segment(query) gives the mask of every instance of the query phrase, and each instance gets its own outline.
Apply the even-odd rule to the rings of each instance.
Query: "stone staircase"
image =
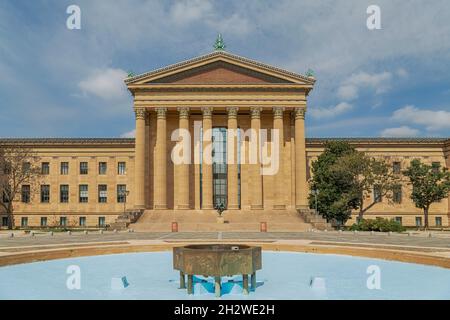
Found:
[[[325,219],[320,215],[313,209],[297,209],[298,212],[305,222],[311,224],[312,227],[319,230],[325,230],[325,229],[329,230],[333,229],[332,225]]]
[[[115,230],[119,230],[128,228],[129,225],[136,222],[141,217],[144,212],[144,210],[130,210],[118,216],[118,217],[114,222],[110,224],[108,229]]]
[[[306,222],[299,213],[294,210],[261,210],[261,212],[240,210],[241,211],[224,211],[223,215],[225,223],[217,223],[217,212],[213,210],[146,210],[136,222],[129,224],[128,227],[136,231],[172,232],[172,222],[177,222],[179,232],[209,232],[226,231],[249,232],[259,232],[260,228],[261,222],[266,222],[268,232],[299,232],[308,230],[312,228],[312,224]]]

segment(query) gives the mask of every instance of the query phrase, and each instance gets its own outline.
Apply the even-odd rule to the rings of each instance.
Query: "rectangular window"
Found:
[[[435,223],[436,227],[441,227],[442,225],[442,217],[435,217]]]
[[[41,217],[40,220],[40,226],[42,227],[46,227],[47,225],[47,217]]]
[[[126,189],[126,185],[122,184],[118,184],[120,185],[117,185],[117,202],[120,203],[125,203],[126,201],[126,193],[127,193]]]
[[[50,201],[50,185],[41,185],[40,189],[41,195],[41,203],[49,203]]]
[[[60,226],[63,227],[67,226],[67,218],[65,217],[60,217]]]
[[[395,185],[393,188],[393,202],[399,204],[402,202],[402,186],[400,185]]]
[[[87,203],[88,201],[88,185],[79,185],[79,202],[82,203]]]
[[[86,226],[86,217],[79,217],[79,226],[84,227]]]
[[[402,173],[401,172],[401,163],[399,162],[393,162],[393,173],[398,174]]]
[[[374,202],[378,203],[381,202],[382,202],[382,195],[380,186],[376,185],[374,187]]]
[[[438,171],[439,173],[440,166],[440,162],[432,162],[432,168],[433,172],[437,173]]]
[[[68,203],[69,201],[69,185],[60,185],[60,202],[63,203]]]
[[[402,217],[395,217],[395,221],[399,223],[401,226],[402,224]]]
[[[28,225],[28,217],[22,217],[21,220],[21,227],[27,227]]]
[[[420,217],[416,217],[415,219],[415,223],[416,227],[421,227],[422,225],[422,218]]]
[[[88,162],[80,162],[80,174],[84,175],[88,174]]]
[[[30,201],[30,193],[31,193],[30,189],[30,185],[22,185],[21,194],[21,201],[24,203],[29,203]]]
[[[107,201],[107,185],[101,184],[103,185],[98,185],[98,202],[101,203],[106,203]]]
[[[106,223],[105,222],[105,217],[99,217],[98,220],[98,226],[101,227],[105,227]]]
[[[41,173],[44,175],[48,175],[50,173],[49,162],[42,162],[41,167]]]
[[[2,225],[3,227],[7,227],[8,225],[8,218],[6,217],[2,217]]]
[[[99,175],[105,175],[107,172],[107,163],[105,162],[99,162]]]
[[[10,188],[7,185],[6,190],[3,190],[2,197],[2,202],[5,203],[9,203],[9,200],[11,196]]]
[[[61,162],[60,167],[60,174],[63,175],[68,175],[69,171],[69,163],[67,162]]]
[[[31,166],[30,162],[24,162],[22,166],[23,173],[24,172],[29,172],[31,168]]]
[[[125,175],[126,173],[126,162],[118,162],[118,175]]]

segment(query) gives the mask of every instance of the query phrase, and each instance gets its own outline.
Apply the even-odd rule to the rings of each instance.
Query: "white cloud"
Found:
[[[361,72],[355,73],[349,76],[338,89],[338,97],[344,100],[352,100],[358,98],[358,93],[361,88],[369,88],[374,90],[376,94],[381,94],[389,90],[393,76],[390,72],[386,72],[376,73],[370,74],[366,72]]]
[[[121,138],[134,138],[135,136],[135,129],[132,130],[127,132],[126,132],[120,135]]]
[[[210,1],[204,0],[194,0],[190,1],[182,1],[176,2],[173,6],[170,11],[170,15],[172,20],[175,24],[187,24],[196,21],[202,20],[209,16],[213,14],[213,7]]]
[[[418,125],[424,126],[429,131],[436,131],[444,129],[450,129],[450,111],[440,110],[435,111],[433,110],[424,110],[411,105],[409,105],[395,111],[392,116],[392,120],[405,123],[412,123]]]
[[[127,95],[126,91],[126,87],[124,84],[124,80],[128,74],[124,70],[120,69],[115,69],[109,68],[102,70],[97,70],[90,75],[85,79],[79,82],[78,87],[86,94],[91,94],[106,100],[115,100],[119,98],[125,98]]]
[[[419,134],[419,130],[411,128],[407,126],[400,126],[402,127],[387,128],[382,131],[381,134],[382,137],[414,137],[418,135]]]
[[[353,100],[357,98],[358,96],[358,89],[356,86],[352,85],[344,85],[338,88],[338,97],[344,100]]]
[[[314,107],[310,109],[310,113],[313,118],[319,118],[317,119],[326,118],[330,118],[344,113],[351,110],[353,106],[345,102],[342,102],[338,104],[338,105],[327,108],[319,108],[321,107],[314,108]]]

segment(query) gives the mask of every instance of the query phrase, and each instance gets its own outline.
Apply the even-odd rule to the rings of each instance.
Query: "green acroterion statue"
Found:
[[[219,33],[217,37],[214,45],[214,49],[217,51],[221,51],[225,49],[226,47],[221,34]]]
[[[308,69],[306,73],[306,76],[309,77],[314,77],[314,73],[312,69]]]

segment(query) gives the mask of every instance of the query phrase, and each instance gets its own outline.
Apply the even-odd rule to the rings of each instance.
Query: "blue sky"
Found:
[[[450,136],[450,4],[448,0],[420,1],[343,0],[339,1],[264,1],[260,0],[230,1],[197,0],[187,1],[153,1],[133,0],[121,1],[93,0],[86,1],[2,0],[0,4],[0,137],[106,137],[129,136],[135,124],[131,98],[122,81],[128,71],[140,73],[210,52],[217,33],[221,31],[230,52],[300,73],[312,68],[318,81],[308,100],[307,133],[308,137]],[[66,29],[67,7],[76,3],[81,9],[81,30]],[[367,30],[367,6],[375,4],[381,8],[381,30]]]

